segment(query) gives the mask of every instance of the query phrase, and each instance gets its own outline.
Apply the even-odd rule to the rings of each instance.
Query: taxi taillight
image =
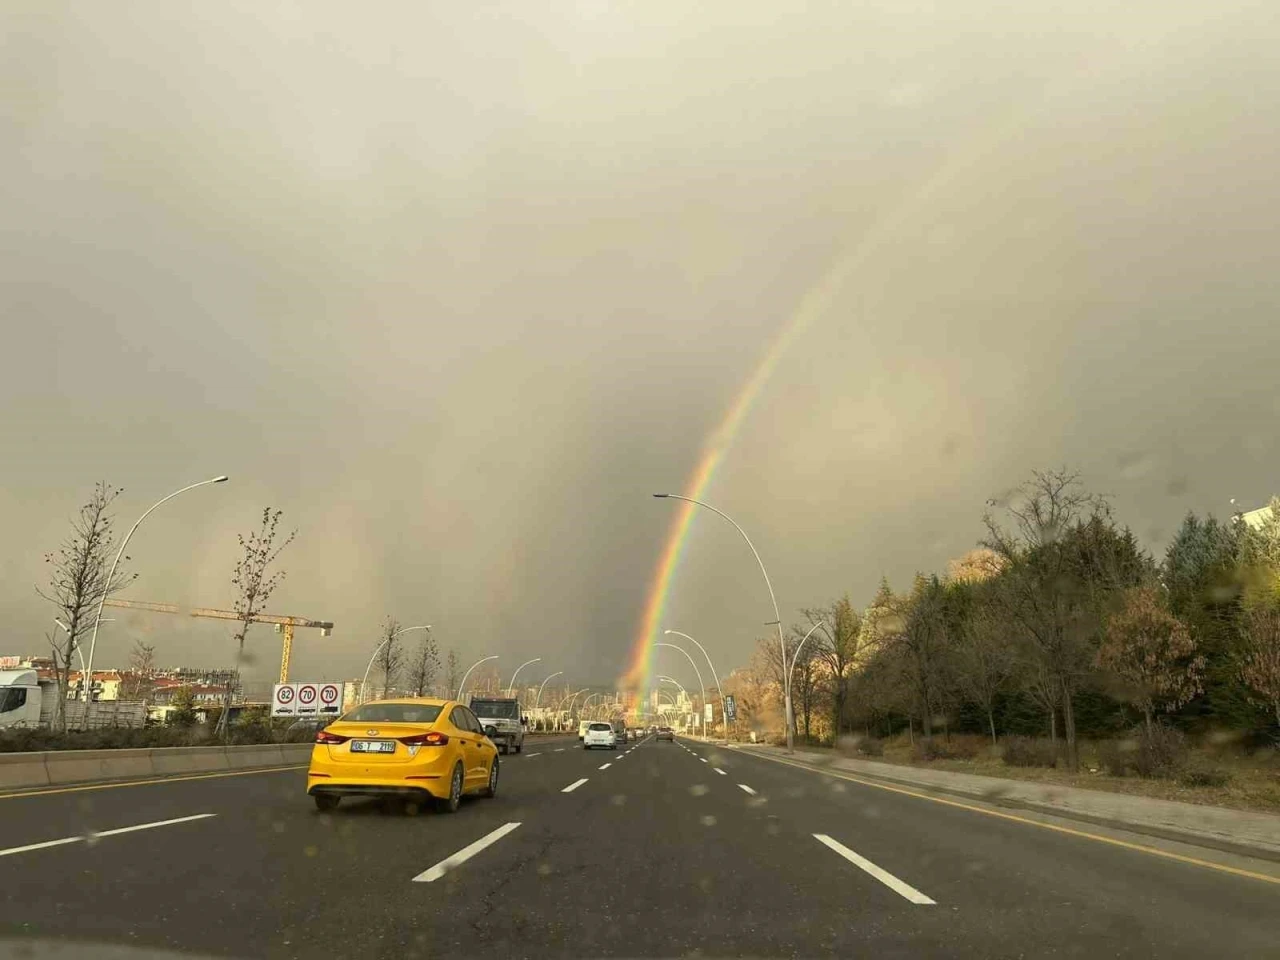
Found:
[[[406,745],[415,746],[427,745],[432,746],[443,746],[449,742],[448,736],[442,733],[435,731],[399,738],[399,742]]]
[[[315,741],[316,744],[336,745],[349,741],[349,737],[331,733],[325,730],[321,730],[316,732]]]

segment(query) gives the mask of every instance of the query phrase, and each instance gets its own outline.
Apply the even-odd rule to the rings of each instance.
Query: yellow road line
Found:
[[[260,768],[245,770],[129,781],[71,786],[50,789],[0,794],[0,800],[119,788],[238,776],[303,769],[307,768],[308,764]]]
[[[766,755],[750,751],[749,755],[816,773],[834,777],[871,787],[989,816],[1152,855],[1229,874],[1280,885],[1280,877],[1229,866],[1156,848],[1044,822],[962,802],[950,800],[911,790],[864,779],[850,774],[817,768],[804,763]]]

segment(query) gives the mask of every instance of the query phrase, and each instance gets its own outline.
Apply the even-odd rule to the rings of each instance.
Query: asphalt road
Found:
[[[1083,836],[790,767],[740,751],[689,742],[644,742],[625,752],[583,751],[571,737],[529,742],[523,755],[504,757],[499,798],[468,800],[457,814],[391,812],[375,801],[346,801],[334,814],[318,814],[304,792],[303,771],[293,770],[0,797],[0,938],[0,957],[17,944],[59,944],[63,955],[95,956],[120,946],[224,957],[861,956],[888,957],[1271,957],[1280,955],[1280,884],[1243,873],[1276,874],[1276,865],[1231,861],[1233,873],[1136,849],[1152,841],[1136,837],[1118,846],[1115,833]]]

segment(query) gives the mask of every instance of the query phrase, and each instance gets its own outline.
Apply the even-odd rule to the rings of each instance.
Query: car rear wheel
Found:
[[[315,794],[314,799],[317,810],[323,812],[331,811],[337,808],[340,802],[340,797],[331,795],[319,794]]]
[[[457,811],[460,805],[463,787],[463,767],[459,762],[454,768],[450,783],[450,791],[447,798],[437,798],[437,808],[444,813],[453,813]]]
[[[496,796],[499,774],[499,762],[496,755],[491,764],[488,781],[486,788],[481,792],[481,796],[487,798],[492,798]]]

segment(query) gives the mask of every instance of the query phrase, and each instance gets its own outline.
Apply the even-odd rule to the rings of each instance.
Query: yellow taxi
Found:
[[[473,793],[488,797],[496,796],[499,768],[497,748],[486,736],[480,723],[468,707],[455,701],[429,698],[407,698],[374,701],[359,705],[317,733],[308,772],[307,791],[321,811],[334,810],[344,796],[377,796],[419,802],[432,799],[443,812],[456,812],[463,794]]]

